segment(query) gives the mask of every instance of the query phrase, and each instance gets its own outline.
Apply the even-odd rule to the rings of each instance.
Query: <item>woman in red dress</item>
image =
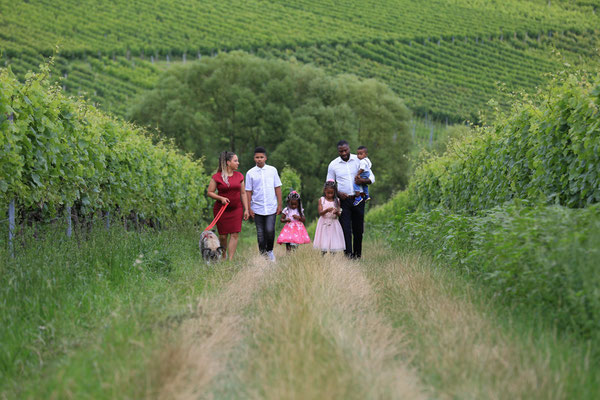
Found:
[[[239,232],[241,232],[242,219],[247,220],[249,217],[247,198],[245,192],[244,175],[237,171],[239,164],[237,155],[232,152],[225,151],[220,154],[218,171],[212,176],[207,190],[208,196],[216,200],[213,210],[215,216],[224,204],[229,204],[217,223],[217,228],[221,245],[226,251],[222,254],[225,259],[228,251],[229,255],[229,260],[232,260],[236,250],[239,236]]]

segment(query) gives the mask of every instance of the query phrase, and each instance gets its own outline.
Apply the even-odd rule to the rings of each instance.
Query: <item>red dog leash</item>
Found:
[[[205,230],[205,231],[208,230],[212,229],[220,218],[229,204],[230,203],[224,203],[221,208],[213,220]]]

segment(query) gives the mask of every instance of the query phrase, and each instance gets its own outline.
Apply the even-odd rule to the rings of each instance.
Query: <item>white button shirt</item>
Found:
[[[252,168],[247,172],[245,182],[245,191],[252,191],[251,208],[254,213],[260,215],[269,215],[277,213],[277,197],[274,189],[281,186],[282,184],[276,168],[266,164],[262,169],[257,166]]]
[[[327,180],[333,180],[337,182],[338,186],[338,192],[353,196],[355,194],[353,186],[354,180],[360,168],[360,161],[355,154],[351,154],[349,159],[347,162],[338,157],[331,162],[328,167]],[[372,172],[370,172],[370,178],[371,183],[375,183],[375,178]]]

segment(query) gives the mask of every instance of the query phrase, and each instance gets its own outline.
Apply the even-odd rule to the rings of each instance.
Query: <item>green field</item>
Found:
[[[513,1],[498,2],[459,0],[451,2],[441,1],[416,2],[407,0],[393,1],[299,1],[291,3],[284,1],[204,1],[200,3],[188,0],[134,1],[70,1],[61,2],[39,1],[13,3],[6,1],[0,3],[2,34],[0,44],[11,56],[29,50],[50,54],[57,43],[61,44],[65,52],[71,55],[116,53],[125,55],[128,50],[135,54],[177,54],[203,52],[221,49],[248,49],[269,46],[288,47],[300,44],[325,43],[344,43],[374,39],[409,39],[471,35],[480,37],[501,32],[508,36],[516,32],[559,32],[569,29],[585,30],[597,27],[598,18],[590,12],[591,6],[568,7],[569,2]]]
[[[69,94],[86,96],[106,110],[124,116],[132,99],[155,83],[159,73],[176,61],[188,61],[226,51],[240,49],[263,56],[295,60],[320,66],[335,74],[352,73],[364,78],[375,78],[391,86],[418,115],[453,122],[478,119],[478,113],[492,97],[504,107],[510,98],[497,89],[532,91],[547,80],[544,74],[561,70],[566,62],[575,65],[597,64],[598,30],[600,22],[591,3],[579,2],[512,1],[504,2],[467,1],[443,2],[384,1],[368,5],[359,1],[335,2],[305,1],[292,3],[273,1],[195,2],[180,0],[155,2],[67,2],[23,2],[9,8],[8,2],[0,2],[0,62],[10,66],[21,77],[60,47],[60,56],[56,59],[55,76]],[[552,55],[552,49],[558,49],[562,56]]]
[[[0,1],[0,398],[225,398],[596,399],[600,397],[600,169],[600,3],[596,0],[381,0],[233,0]],[[306,244],[290,254],[277,244],[274,264],[257,253],[254,224],[244,221],[235,260],[206,265],[198,249],[198,237],[213,213],[204,192],[218,151],[235,150],[246,169],[256,144],[265,145],[287,188],[300,188],[309,217],[315,214],[328,161],[336,156],[334,143],[341,138],[369,146],[378,178],[367,213],[363,259],[350,261],[340,254],[322,254]],[[6,210],[17,216],[11,229]],[[317,224],[306,221],[312,237]]]

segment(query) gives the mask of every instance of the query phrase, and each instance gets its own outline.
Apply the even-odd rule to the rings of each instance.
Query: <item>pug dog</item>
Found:
[[[201,253],[203,258],[208,264],[213,261],[220,261],[221,258],[224,251],[224,249],[220,244],[220,242],[216,234],[212,231],[203,231],[200,238],[199,245]]]

